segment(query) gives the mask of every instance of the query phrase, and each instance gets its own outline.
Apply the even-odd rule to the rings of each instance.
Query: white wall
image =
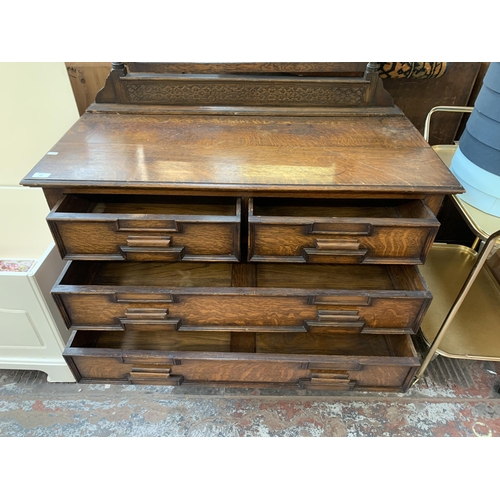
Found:
[[[0,258],[36,258],[53,241],[44,218],[48,212],[48,206],[40,189],[18,186],[21,180],[76,121],[79,117],[76,104],[64,63],[0,63]]]
[[[0,159],[0,185],[18,186],[20,181],[29,171],[78,119],[78,111],[64,63],[0,63],[0,140],[2,152]]]

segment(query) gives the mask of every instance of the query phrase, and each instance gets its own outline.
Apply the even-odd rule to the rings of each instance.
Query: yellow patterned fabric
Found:
[[[378,62],[378,71],[381,78],[385,79],[389,78],[394,79],[404,78],[423,79],[439,78],[445,74],[449,63],[443,62]]]

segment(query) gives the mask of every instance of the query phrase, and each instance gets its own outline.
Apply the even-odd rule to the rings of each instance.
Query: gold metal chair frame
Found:
[[[434,243],[425,265],[421,267],[421,272],[434,296],[433,301],[422,323],[421,329],[423,336],[429,347],[420,367],[415,376],[413,385],[421,379],[430,362],[438,355],[452,358],[500,361],[500,286],[488,267],[484,265],[495,245],[500,239],[500,218],[483,212],[462,201],[458,196],[453,195],[452,200],[476,238],[471,248],[460,245]],[[431,117],[435,112],[451,112],[470,113],[475,108],[458,106],[437,106],[428,113],[424,127],[424,138],[428,142]],[[432,147],[449,168],[458,145],[435,145]],[[482,242],[480,250],[476,251],[477,246]]]

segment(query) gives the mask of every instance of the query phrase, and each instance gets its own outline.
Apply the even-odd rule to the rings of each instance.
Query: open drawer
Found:
[[[52,291],[68,327],[79,329],[125,330],[146,324],[151,329],[167,329],[173,331],[218,331],[270,333],[277,332],[413,334],[417,332],[424,314],[432,297],[415,266],[366,266],[270,264],[119,262],[74,261],[68,264]]]
[[[254,198],[249,201],[249,262],[337,263],[342,264],[423,264],[440,225],[424,200],[372,199],[288,199]]]
[[[63,354],[78,381],[87,382],[111,382],[141,384],[179,385],[183,383],[264,386],[275,385],[324,390],[373,390],[406,391],[419,364],[410,336],[328,334],[296,333],[285,335],[258,333],[255,352],[232,352],[231,332],[212,332],[208,334],[161,331],[155,333],[142,331],[126,332],[104,332],[95,331],[74,331]]]
[[[98,195],[70,194],[63,197],[46,218],[63,259],[177,261],[238,261],[240,257],[241,202],[240,198],[180,197],[153,195]]]

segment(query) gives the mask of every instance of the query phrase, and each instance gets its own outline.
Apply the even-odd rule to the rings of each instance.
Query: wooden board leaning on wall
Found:
[[[84,113],[88,106],[95,101],[95,97],[98,92],[104,85],[107,77],[111,69],[111,62],[65,62],[66,67],[80,116]]]

